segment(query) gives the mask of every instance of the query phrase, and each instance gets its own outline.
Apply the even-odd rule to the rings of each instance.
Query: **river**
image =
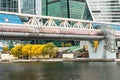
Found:
[[[120,80],[120,62],[31,62],[29,63],[0,63],[0,80]]]

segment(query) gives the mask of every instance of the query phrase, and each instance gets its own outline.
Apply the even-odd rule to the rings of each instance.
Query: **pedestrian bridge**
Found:
[[[97,40],[104,39],[105,37],[105,35],[102,30],[98,29],[95,29],[95,25],[97,24],[107,26],[112,23],[106,23],[90,21],[84,20],[72,19],[56,17],[44,16],[33,15],[25,14],[2,12],[0,12],[1,14],[5,14],[15,16],[15,15],[18,16],[23,19],[29,19],[25,22],[21,22],[24,24],[17,24],[9,23],[9,17],[6,17],[5,20],[7,22],[3,23],[0,23],[0,38],[3,39],[62,39],[79,40]],[[119,31],[115,31],[115,36],[116,40],[119,40],[120,38],[120,33]]]
[[[4,18],[3,15],[0,20],[3,20],[3,23],[0,23],[0,38],[3,39],[28,39],[32,40],[35,39],[41,40],[39,39],[56,39],[77,40],[87,40],[88,42],[88,46],[89,58],[116,58],[116,41],[119,41],[120,39],[120,31],[119,26],[120,24],[108,23],[92,21],[83,20],[73,19],[64,18],[56,17],[45,16],[33,15],[26,14],[16,13],[0,12],[0,14],[4,14]],[[94,40],[98,40],[98,46],[96,50],[95,50],[93,45]],[[13,17],[15,16],[19,16],[23,22],[21,22],[18,24],[13,22],[19,21],[20,20]],[[9,17],[9,15],[14,18],[13,21],[12,21],[13,23],[10,23],[11,21]],[[116,28],[113,26],[117,25],[117,29],[113,29]]]
[[[104,35],[101,30],[95,29],[87,29],[73,28],[69,28],[59,27],[55,26],[57,27],[45,26],[37,27],[37,26],[22,24],[12,24],[0,23],[0,38],[3,39],[63,39],[78,40],[86,40],[91,39],[93,40],[98,39],[96,40],[100,39],[104,39]]]

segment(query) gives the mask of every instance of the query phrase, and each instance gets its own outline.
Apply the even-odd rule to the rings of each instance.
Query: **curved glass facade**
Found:
[[[22,24],[22,22],[19,17],[15,15],[5,14],[0,14],[0,23],[11,23],[18,24]]]

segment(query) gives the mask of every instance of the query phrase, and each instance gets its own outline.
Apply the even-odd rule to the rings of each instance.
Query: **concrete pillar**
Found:
[[[99,42],[96,52],[94,49],[93,41],[88,41],[88,48],[89,58],[93,58],[100,59],[101,58],[102,59],[104,58],[109,59],[116,59],[117,57],[116,52],[111,52],[107,50],[104,48],[105,44],[105,41],[103,40],[99,40]]]
[[[96,58],[101,59],[106,57],[106,56],[104,48],[105,41],[103,40],[99,40],[99,42],[96,52],[94,49],[93,41],[88,41],[88,48],[89,58],[95,58],[98,59]]]
[[[112,59],[110,58],[116,59],[117,57],[116,52],[113,52],[113,53],[107,50],[106,51],[106,58],[108,59]]]

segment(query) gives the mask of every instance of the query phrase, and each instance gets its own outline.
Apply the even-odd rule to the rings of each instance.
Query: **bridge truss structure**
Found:
[[[28,14],[4,12],[0,12],[0,13],[5,14],[16,15],[23,19],[27,19],[27,21],[22,24],[18,24],[4,23],[0,23],[0,38],[3,39],[27,39],[31,40],[36,39],[40,40],[41,39],[56,39],[77,40],[88,40],[89,42],[90,49],[89,50],[89,54],[92,54],[91,57],[93,57],[93,51],[94,52],[91,40],[98,40],[99,42],[98,49],[94,57],[97,56],[98,58],[101,50],[102,52],[101,58],[103,58],[104,50],[104,44],[105,46],[104,40],[109,41],[111,44],[112,42],[112,48],[111,46],[108,50],[109,52],[114,54],[114,55],[114,59],[116,55],[114,53],[115,51],[115,47],[114,45],[116,40],[120,40],[120,31],[116,31],[112,30],[113,32],[112,34],[108,31],[104,32],[104,29],[95,29],[94,24],[94,23],[101,24],[105,26],[107,26],[109,24],[117,24],[115,23],[108,23],[84,20],[74,19],[64,18],[56,17],[46,16],[32,15]],[[107,39],[111,39],[113,41],[111,41]],[[108,45],[107,48],[109,48],[110,45]],[[107,51],[106,55],[108,53]],[[110,29],[105,29],[108,30]],[[110,33],[111,35],[108,34]],[[112,51],[110,50],[113,49]],[[112,37],[110,36],[112,35]],[[108,44],[107,42],[106,44]],[[96,55],[97,54],[99,55]]]
[[[28,19],[26,23],[25,21],[24,24],[12,24],[0,23],[0,28],[1,34],[0,32],[1,37],[0,38],[9,38],[7,39],[11,38],[15,39],[19,38],[17,39],[23,38],[30,39],[32,38],[37,39],[41,38],[39,39],[47,39],[45,38],[50,39],[75,39],[73,40],[78,39],[76,40],[85,39],[83,40],[88,39],[103,39],[104,37],[102,31],[98,29],[94,29],[93,25],[91,24],[94,22],[85,20],[72,19],[56,17],[45,16],[33,15],[27,14],[4,12],[0,12],[1,13],[5,14],[9,14],[16,15],[23,19]]]

